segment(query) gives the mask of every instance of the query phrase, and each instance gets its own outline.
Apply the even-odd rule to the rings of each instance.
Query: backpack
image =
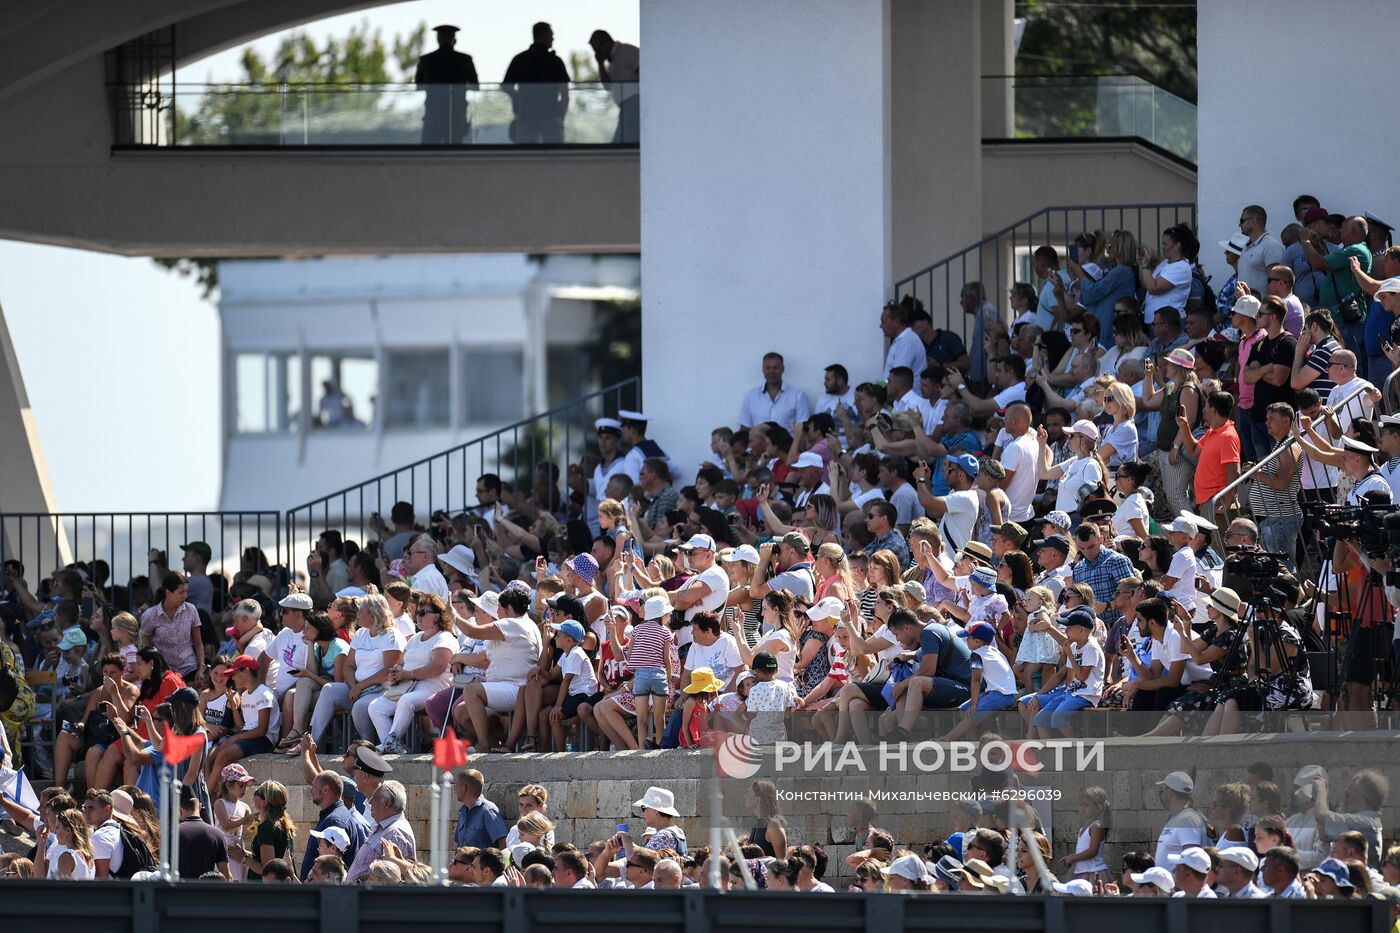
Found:
[[[157,863],[151,851],[143,839],[127,826],[118,821],[118,825],[123,851],[123,859],[120,867],[112,872],[114,877],[128,879],[138,872],[153,871],[157,868]]]

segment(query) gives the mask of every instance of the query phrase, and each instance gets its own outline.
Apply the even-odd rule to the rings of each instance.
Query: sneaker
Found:
[[[32,755],[33,765],[37,773],[35,777],[50,780],[54,779],[54,763],[48,749],[41,745],[37,745],[32,748]]]
[[[400,739],[397,736],[391,735],[375,749],[382,755],[393,754],[404,754],[405,750]]]

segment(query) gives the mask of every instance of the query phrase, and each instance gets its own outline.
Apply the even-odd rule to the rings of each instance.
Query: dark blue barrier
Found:
[[[793,894],[772,892],[646,891],[638,892],[546,891],[508,888],[338,887],[196,883],[174,885],[119,882],[6,881],[0,884],[0,929],[12,933],[60,928],[102,933],[393,933],[402,927],[420,933],[516,933],[556,930],[566,933],[718,933],[722,931],[797,930],[825,933],[895,933],[906,930],[1048,933],[1130,930],[1137,933],[1387,933],[1389,909],[1380,901],[1214,900],[1153,898],[996,897],[944,895]]]

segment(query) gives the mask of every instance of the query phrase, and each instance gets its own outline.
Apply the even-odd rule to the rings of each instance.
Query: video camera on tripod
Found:
[[[1277,586],[1281,578],[1291,578],[1284,555],[1249,547],[1228,549],[1222,570],[1222,585],[1233,589],[1246,602],[1260,607],[1265,606],[1279,611],[1283,609],[1285,599],[1289,594],[1286,588]]]
[[[1321,535],[1354,542],[1371,558],[1387,558],[1400,563],[1400,512],[1394,504],[1368,503],[1355,505],[1309,504],[1305,531],[1310,527]]]

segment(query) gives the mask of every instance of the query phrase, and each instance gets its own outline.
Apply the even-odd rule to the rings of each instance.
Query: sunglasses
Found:
[[[428,607],[420,609],[416,612],[417,617],[421,617],[432,614],[441,614],[434,608]]]
[[[466,867],[471,867],[474,863],[470,860],[466,861],[459,859],[454,859],[452,864],[459,865]]]
[[[643,869],[647,867],[640,863],[628,861],[625,867]]]

